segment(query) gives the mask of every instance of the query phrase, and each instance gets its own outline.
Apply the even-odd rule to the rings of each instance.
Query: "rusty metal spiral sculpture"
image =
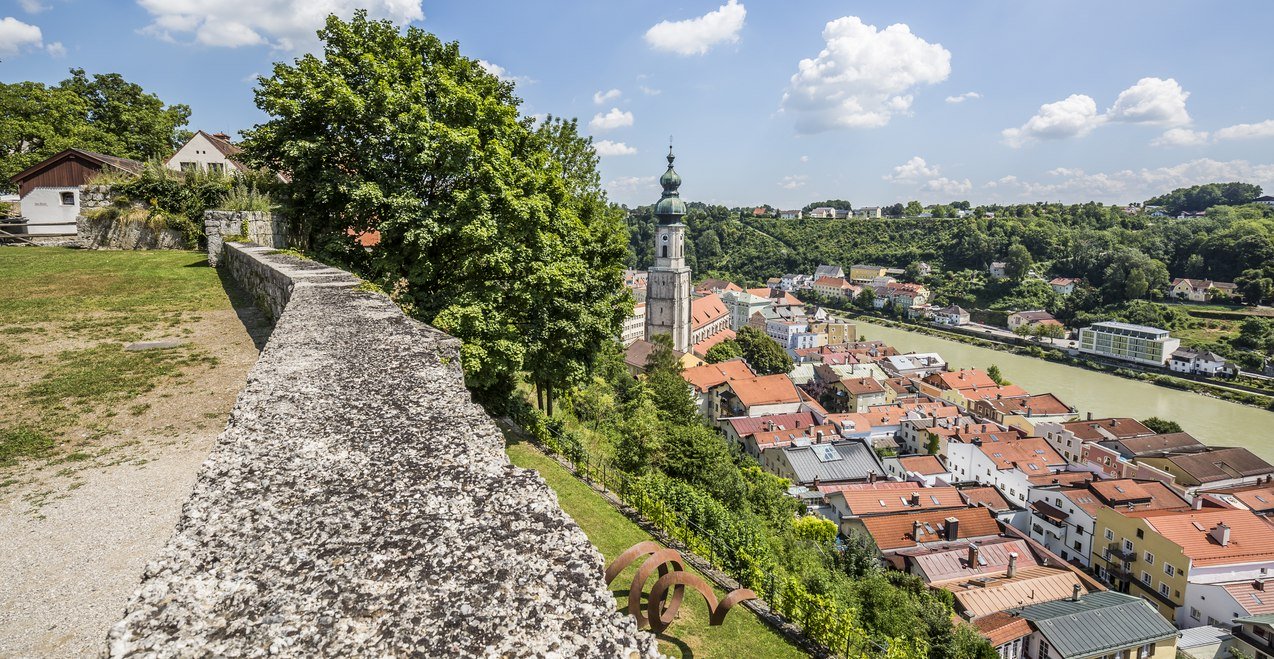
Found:
[[[735,589],[719,602],[712,587],[699,576],[687,571],[681,555],[675,550],[666,548],[652,540],[636,544],[624,551],[605,571],[605,579],[608,586],[630,565],[642,557],[647,557],[638,569],[629,589],[627,610],[636,620],[639,629],[648,625],[656,633],[660,633],[672,623],[683,601],[687,586],[700,593],[707,602],[712,627],[721,625],[730,609],[740,602],[757,598],[750,589]],[[648,596],[646,610],[642,611],[641,598],[646,583],[657,570],[659,575]]]

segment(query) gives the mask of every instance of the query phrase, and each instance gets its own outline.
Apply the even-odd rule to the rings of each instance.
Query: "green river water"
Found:
[[[997,364],[1005,378],[1033,393],[1051,392],[1084,414],[1091,411],[1097,418],[1115,416],[1131,417],[1140,420],[1154,416],[1178,422],[1184,430],[1208,444],[1246,447],[1266,460],[1274,462],[1274,412],[1111,375],[897,329],[877,325],[856,319],[860,340],[881,340],[902,352],[938,352],[952,369],[975,367],[984,369],[993,364]]]

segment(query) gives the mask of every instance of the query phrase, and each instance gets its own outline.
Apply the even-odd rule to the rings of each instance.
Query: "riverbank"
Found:
[[[1218,399],[1265,410],[1274,410],[1274,391],[1266,392],[1249,387],[1205,380],[1191,379],[1168,373],[1147,371],[1133,364],[1122,364],[1089,358],[1071,356],[1061,348],[1045,344],[1028,344],[1012,343],[996,338],[973,335],[951,329],[938,328],[932,325],[902,321],[865,314],[860,311],[827,307],[855,321],[865,322],[983,348],[1098,372]]]

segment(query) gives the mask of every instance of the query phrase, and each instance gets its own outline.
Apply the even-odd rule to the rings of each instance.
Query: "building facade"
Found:
[[[1079,352],[1162,367],[1171,354],[1180,347],[1180,340],[1170,337],[1168,330],[1119,322],[1100,322],[1079,330]]]

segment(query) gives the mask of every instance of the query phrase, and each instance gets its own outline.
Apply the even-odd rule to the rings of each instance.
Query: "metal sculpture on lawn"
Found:
[[[627,567],[642,557],[647,557],[638,569],[628,592],[628,611],[636,620],[639,629],[648,625],[656,633],[660,633],[672,623],[682,603],[687,585],[700,593],[707,602],[710,616],[710,625],[717,626],[722,624],[728,611],[740,602],[757,598],[750,589],[735,589],[719,602],[712,587],[699,576],[687,571],[681,555],[676,551],[652,541],[637,543],[625,551],[605,570],[606,583],[610,585]],[[657,570],[659,576],[650,591],[645,611],[641,610],[641,598],[646,583]]]

